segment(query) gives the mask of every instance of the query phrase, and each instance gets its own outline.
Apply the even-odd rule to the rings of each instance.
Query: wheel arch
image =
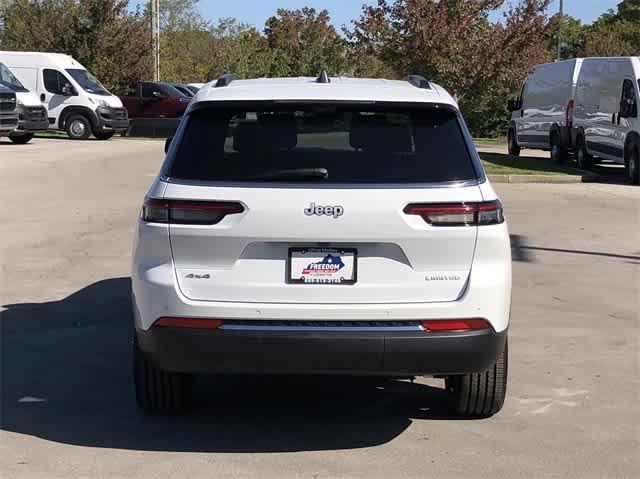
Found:
[[[59,118],[58,125],[60,129],[66,129],[66,122],[69,117],[76,114],[79,114],[86,117],[89,121],[93,130],[95,131],[98,123],[96,115],[94,111],[87,107],[83,106],[79,106],[69,106],[64,109],[61,113]]]

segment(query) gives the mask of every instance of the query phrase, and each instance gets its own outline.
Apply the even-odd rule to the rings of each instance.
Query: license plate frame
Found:
[[[325,247],[289,247],[286,269],[286,282],[290,284],[338,286],[347,285],[354,285],[357,281],[357,267],[358,263],[357,252],[357,248]],[[339,256],[341,261],[345,257],[349,258],[351,265],[351,275],[350,279],[345,279],[335,274],[330,274],[318,272],[318,274],[306,278],[301,273],[299,277],[294,278],[294,274],[300,270],[300,265],[293,262],[306,263],[305,258],[308,254],[308,261],[316,262],[325,260],[328,255],[334,255]],[[345,268],[349,267],[348,262],[343,262]],[[324,258],[318,259],[323,256]]]

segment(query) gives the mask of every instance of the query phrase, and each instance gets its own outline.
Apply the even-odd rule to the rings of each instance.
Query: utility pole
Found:
[[[151,36],[153,55],[153,80],[156,82],[160,81],[160,0],[150,0],[151,6]]]
[[[557,56],[557,60],[560,61],[561,59],[562,31],[564,17],[563,19],[563,0],[559,0],[559,16],[558,33]]]

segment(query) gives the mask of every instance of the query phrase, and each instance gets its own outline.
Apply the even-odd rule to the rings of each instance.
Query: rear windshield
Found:
[[[318,181],[333,183],[414,183],[468,180],[477,177],[456,113],[436,108],[409,108],[354,105],[272,105],[262,108],[205,108],[191,113],[179,133],[165,172],[168,176],[179,179],[215,181],[285,181],[289,182]]]

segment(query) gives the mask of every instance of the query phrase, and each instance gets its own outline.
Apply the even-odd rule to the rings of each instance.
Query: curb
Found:
[[[578,175],[524,175],[520,174],[510,175],[505,175],[496,174],[492,175],[486,175],[491,183],[531,183],[564,184],[590,182],[595,181],[599,175],[592,174]]]

